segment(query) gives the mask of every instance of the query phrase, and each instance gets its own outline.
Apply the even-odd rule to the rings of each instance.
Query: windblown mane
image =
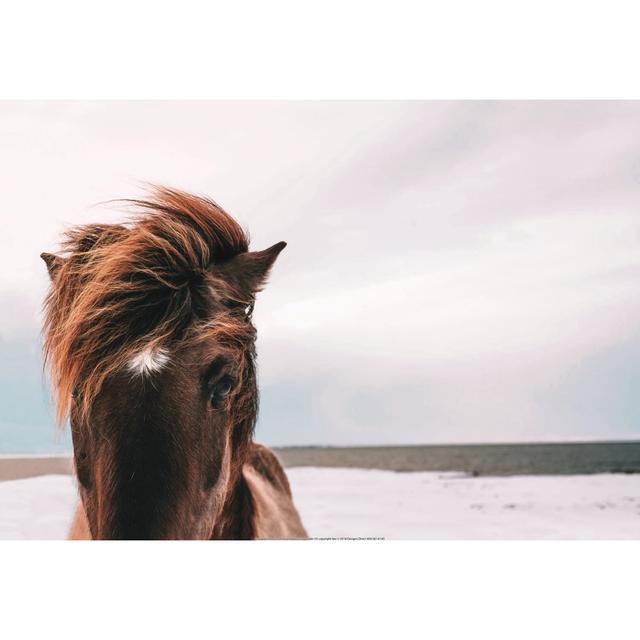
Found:
[[[57,402],[57,417],[61,423],[69,413],[72,394],[77,394],[85,412],[108,376],[122,367],[137,353],[183,337],[194,321],[205,320],[207,288],[205,283],[208,268],[248,250],[248,238],[236,221],[212,201],[172,189],[156,187],[148,199],[123,201],[136,208],[133,217],[124,225],[83,225],[67,231],[63,244],[63,261],[55,272],[53,284],[45,302],[44,343],[45,359],[50,368]],[[225,322],[223,329],[233,339],[250,341],[253,335],[247,323]]]

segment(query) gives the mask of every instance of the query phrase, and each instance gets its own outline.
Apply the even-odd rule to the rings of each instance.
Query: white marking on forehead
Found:
[[[159,372],[169,361],[169,355],[166,349],[147,347],[140,352],[129,361],[128,368],[131,372],[140,375],[147,375]]]

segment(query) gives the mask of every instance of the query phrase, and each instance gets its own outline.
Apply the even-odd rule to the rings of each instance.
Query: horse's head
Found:
[[[152,200],[135,203],[145,209],[128,225],[89,225],[68,232],[62,255],[42,254],[53,282],[45,306],[45,354],[51,369],[60,421],[70,417],[79,490],[94,539],[209,538],[222,525],[222,515],[240,478],[256,418],[257,394],[254,360],[255,330],[250,318],[254,300],[284,242],[260,252],[248,252],[248,240],[236,222],[212,202],[173,190],[159,189]]]

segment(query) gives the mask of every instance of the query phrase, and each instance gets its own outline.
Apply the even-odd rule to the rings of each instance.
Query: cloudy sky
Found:
[[[212,196],[250,230],[256,250],[285,239],[288,243],[256,308],[262,405],[257,438],[268,444],[376,444],[640,438],[640,103],[590,102],[198,102],[5,103],[0,103],[0,171],[2,207],[0,267],[0,451],[43,450],[69,445],[54,441],[53,419],[39,354],[40,305],[48,283],[39,252],[54,249],[61,232],[68,223],[111,221],[122,215],[97,203],[108,199],[141,195],[140,181],[162,183]]]

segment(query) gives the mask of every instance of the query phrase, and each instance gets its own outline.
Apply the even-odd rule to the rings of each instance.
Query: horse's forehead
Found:
[[[146,346],[139,351],[129,359],[127,366],[128,370],[133,374],[142,376],[157,373],[163,369],[170,361],[170,354],[168,349],[164,347],[150,346]]]
[[[195,356],[206,361],[220,354],[221,351],[229,351],[219,346],[215,334],[207,338],[206,334],[199,339],[168,343],[162,345],[154,344],[148,344],[140,348],[131,355],[126,364],[126,371],[136,376],[146,377],[164,371],[172,361],[191,361]]]

